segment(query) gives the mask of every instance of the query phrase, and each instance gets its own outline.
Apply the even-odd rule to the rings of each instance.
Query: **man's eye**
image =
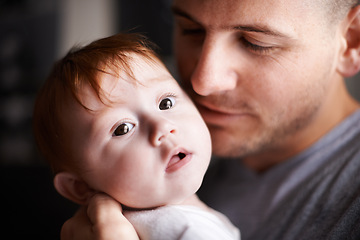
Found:
[[[170,97],[165,97],[167,98],[162,99],[160,103],[159,104],[159,109],[162,110],[166,110],[172,108],[174,106],[175,102],[174,98]]]
[[[115,136],[119,136],[124,135],[131,131],[134,126],[133,124],[129,123],[123,123],[119,125],[115,130],[113,134]]]
[[[251,51],[254,52],[261,54],[269,53],[270,51],[274,49],[274,47],[270,46],[262,46],[255,44],[251,43],[251,42],[244,38],[240,39],[240,40],[245,47]]]

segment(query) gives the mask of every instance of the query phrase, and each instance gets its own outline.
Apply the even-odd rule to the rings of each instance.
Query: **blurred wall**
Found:
[[[82,45],[87,44],[96,39],[114,34],[118,32],[119,24],[118,20],[119,18],[119,1],[113,0],[61,0],[57,2],[59,6],[58,9],[59,14],[58,21],[58,42],[56,50],[56,58],[60,57],[66,54],[69,49],[75,44],[79,44]]]

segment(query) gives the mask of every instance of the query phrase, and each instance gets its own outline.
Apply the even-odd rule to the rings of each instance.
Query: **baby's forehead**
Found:
[[[110,92],[116,88],[126,88],[130,86],[152,86],[157,83],[168,81],[175,81],[171,76],[169,72],[163,63],[159,59],[155,58],[145,58],[135,54],[131,54],[127,63],[125,67],[116,65],[115,66],[107,66],[104,71],[100,72],[97,78],[99,84],[105,91]]]
[[[100,67],[95,77],[97,86],[95,86],[89,81],[83,80],[83,85],[76,94],[81,104],[84,107],[91,110],[100,109],[107,106],[110,106],[115,103],[126,103],[129,97],[126,93],[130,90],[141,91],[153,90],[154,87],[161,85],[165,85],[170,86],[177,82],[172,77],[163,63],[156,58],[145,58],[135,54],[130,54],[126,63],[126,65],[117,63],[108,63]]]

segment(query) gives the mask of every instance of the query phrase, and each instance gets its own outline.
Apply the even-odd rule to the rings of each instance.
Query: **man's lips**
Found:
[[[240,115],[247,114],[249,110],[249,108],[246,104],[242,104],[236,103],[238,104],[224,102],[222,103],[214,103],[207,101],[204,99],[195,99],[196,106],[205,110],[224,115]],[[237,107],[230,107],[231,105],[235,106]],[[241,106],[238,105],[243,105]]]
[[[251,116],[251,115],[247,109],[235,109],[227,108],[226,106],[220,107],[210,104],[201,102],[197,102],[197,106],[202,116],[208,124],[218,124],[222,125],[232,121],[238,121],[241,119],[239,118],[247,117]]]
[[[169,173],[174,172],[186,165],[187,163],[191,161],[192,157],[192,154],[189,153],[184,150],[180,149],[182,150],[178,150],[174,151],[174,153],[170,155],[170,158],[166,167],[166,172]]]

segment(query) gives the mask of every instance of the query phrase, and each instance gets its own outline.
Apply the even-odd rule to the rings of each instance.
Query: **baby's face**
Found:
[[[106,95],[112,102],[110,106],[103,104],[88,87],[81,96],[85,105],[95,111],[91,112],[77,104],[73,109],[69,124],[75,133],[71,143],[83,172],[79,173],[84,181],[94,190],[107,193],[124,205],[135,208],[147,208],[169,204],[179,203],[197,191],[200,186],[211,156],[211,145],[209,132],[199,113],[191,101],[164,67],[159,63],[150,65],[139,57],[135,57],[131,65],[137,83],[128,77],[123,76],[119,78],[106,74],[100,74],[100,84]]]

